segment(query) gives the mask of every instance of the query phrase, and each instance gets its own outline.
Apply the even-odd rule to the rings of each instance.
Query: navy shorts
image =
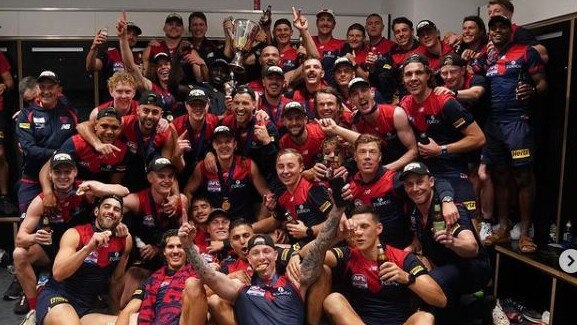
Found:
[[[493,119],[489,119],[486,124],[484,132],[486,139],[486,143],[483,149],[482,157],[482,162],[488,165],[506,165],[514,167],[523,167],[531,165],[534,159],[534,144],[529,118],[518,118],[520,119],[508,121],[496,121]]]
[[[36,317],[37,324],[42,324],[50,308],[60,304],[66,303],[72,306],[76,312],[79,318],[80,318],[87,314],[91,313],[92,308],[74,298],[63,290],[48,285],[43,288],[40,291],[37,298]]]
[[[20,182],[18,193],[18,205],[22,220],[23,219],[29,205],[34,198],[42,192],[41,186],[39,182],[30,180],[23,177]]]
[[[454,193],[454,200],[456,204],[461,204],[466,210],[470,221],[476,216],[477,207],[476,209],[476,195],[467,174],[463,173],[459,173],[458,175],[435,175],[436,178],[441,178],[449,182],[453,189]]]

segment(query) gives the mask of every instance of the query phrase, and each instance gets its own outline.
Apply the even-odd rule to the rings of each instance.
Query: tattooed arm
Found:
[[[192,235],[195,231],[194,227],[186,221],[179,229],[178,234],[188,258],[201,279],[218,295],[222,298],[234,303],[239,294],[239,290],[244,286],[241,282],[235,279],[229,279],[226,275],[211,268],[200,255],[192,244]]]
[[[305,293],[307,288],[315,282],[321,273],[324,260],[327,249],[332,245],[333,240],[336,236],[337,230],[344,208],[339,208],[333,205],[333,207],[323,227],[315,240],[308,245],[309,247],[308,251],[305,255],[301,265],[300,287],[301,293]]]

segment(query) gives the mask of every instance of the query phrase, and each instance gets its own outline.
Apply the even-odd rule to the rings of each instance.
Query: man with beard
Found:
[[[320,159],[322,148],[322,143],[325,137],[325,134],[317,123],[307,123],[307,117],[305,109],[299,102],[294,101],[288,103],[284,106],[282,116],[284,126],[288,132],[280,138],[279,145],[281,150],[290,148],[300,153],[303,158],[304,169],[312,168],[315,162]]]
[[[274,66],[278,66],[280,62],[280,57],[279,50],[274,46],[270,45],[263,48],[259,56],[258,55],[257,65],[256,65],[260,72],[259,76],[255,76],[254,79],[247,83],[247,86],[251,88],[259,97],[263,95],[264,91],[263,86],[263,78],[265,73],[269,67]]]
[[[228,127],[232,130],[238,146],[238,150],[242,156],[252,159],[257,165],[259,170],[270,186],[275,177],[274,168],[270,162],[275,160],[277,152],[278,131],[272,121],[268,120],[264,121],[253,115],[256,107],[256,96],[254,91],[250,87],[242,86],[237,88],[233,94],[233,114],[225,116],[221,124]]]
[[[417,153],[416,141],[408,120],[407,115],[401,107],[388,104],[378,104],[375,102],[374,93],[371,89],[369,82],[361,78],[354,78],[349,84],[349,91],[351,102],[357,110],[353,120],[353,129],[358,132],[372,134],[382,139],[384,163],[389,170],[399,170],[405,165],[416,157]]]
[[[124,183],[127,184],[132,192],[137,191],[147,186],[146,177],[146,167],[150,161],[155,157],[161,155],[165,157],[172,157],[174,148],[174,140],[170,130],[166,128],[159,132],[159,122],[162,116],[162,101],[160,95],[152,91],[145,91],[141,96],[137,110],[136,115],[128,115],[122,117],[122,130],[119,136],[124,142],[128,148],[127,166],[130,170]],[[99,148],[104,145],[100,139],[91,131],[93,122],[83,122],[77,128],[81,136],[85,138],[94,148]],[[111,145],[112,155],[120,149]]]
[[[122,182],[126,168],[126,157],[128,149],[126,144],[119,139],[121,119],[117,111],[113,108],[109,108],[98,113],[94,126],[95,135],[103,144],[107,144],[117,148],[116,154],[106,156],[99,153],[91,146],[89,142],[79,134],[75,135],[67,140],[61,147],[60,151],[70,154],[78,167],[78,178],[81,180],[97,180],[103,182],[117,184]],[[52,193],[52,185],[48,176],[49,164],[47,161],[40,172],[40,180],[45,196]]]
[[[136,114],[138,103],[139,102],[133,99],[136,94],[137,83],[135,78],[129,73],[124,71],[120,71],[113,74],[107,81],[107,86],[112,100],[105,102],[93,109],[90,115],[90,120],[95,120],[98,112],[112,106],[117,109],[121,116]]]
[[[44,193],[39,194],[30,204],[15,239],[16,247],[13,253],[15,270],[25,296],[19,305],[27,305],[30,310],[36,310],[36,275],[32,266],[50,266],[54,260],[62,236],[66,230],[80,224],[89,223],[90,219],[86,217],[89,212],[89,206],[95,197],[113,194],[124,196],[128,194],[128,189],[120,185],[109,185],[94,181],[77,182],[75,178],[77,174],[76,164],[69,154],[56,152],[51,158],[49,176],[52,183],[58,209],[56,213],[46,212],[43,205]],[[34,313],[27,315],[27,318],[34,317]]]
[[[276,268],[276,262],[278,255],[272,240],[269,235],[255,235],[248,241],[248,254],[247,258],[251,267],[255,272],[250,284],[247,285],[236,279],[230,279],[225,274],[211,269],[195,250],[188,248],[189,256],[201,279],[219,296],[233,303],[236,318],[240,324],[253,324],[266,322],[272,324],[301,324],[305,321],[304,301],[307,291],[315,282],[323,270],[322,263],[326,250],[335,236],[337,227],[343,211],[342,209],[333,208],[322,231],[313,243],[310,252],[304,257],[301,268],[301,274],[299,279],[289,278],[283,275],[279,275]],[[184,242],[190,243],[189,235],[193,229],[189,224],[184,224],[179,230],[179,235]]]
[[[280,135],[284,134],[284,131],[282,119],[283,108],[285,104],[291,101],[283,95],[285,79],[282,68],[276,66],[271,66],[266,69],[262,81],[264,89],[264,92],[259,101],[260,106],[259,109],[265,111],[279,131]]]
[[[42,191],[38,178],[43,165],[48,161],[55,151],[59,149],[65,141],[74,135],[77,118],[76,110],[68,102],[62,94],[62,88],[56,74],[51,71],[43,71],[37,79],[40,91],[38,102],[33,101],[18,113],[16,132],[18,142],[23,154],[23,165],[21,183],[18,192],[19,209],[21,214],[25,213],[29,203]],[[55,207],[55,200],[52,195],[52,207]]]
[[[120,325],[128,325],[136,318],[138,324],[156,324],[160,323],[169,325],[186,324],[205,324],[207,307],[206,300],[199,299],[192,301],[184,289],[189,278],[197,278],[196,272],[187,261],[185,252],[176,228],[165,232],[162,239],[161,246],[166,264],[148,278],[134,293],[131,300],[119,314],[115,324]]]
[[[305,109],[309,118],[312,119],[317,118],[314,104],[314,96],[317,91],[327,86],[327,84],[323,79],[324,73],[323,66],[320,60],[315,58],[309,58],[304,61],[302,69],[303,71],[304,85],[296,89],[292,95],[291,99],[300,103]]]
[[[198,88],[192,88],[186,99],[185,106],[188,114],[177,117],[171,122],[172,136],[175,144],[174,157],[174,162],[178,169],[179,173],[178,177],[180,188],[184,188],[194,169],[197,163],[203,160],[210,149],[210,140],[214,130],[218,126],[219,118],[215,115],[208,112],[209,108],[209,97],[204,89]]]
[[[391,103],[395,101],[396,97],[401,98],[405,95],[405,91],[400,74],[400,67],[404,60],[411,55],[417,53],[424,54],[427,50],[414,38],[413,31],[413,24],[407,17],[398,17],[392,20],[392,28],[396,40],[396,44],[392,48],[389,55],[387,55],[375,62],[375,70],[370,73],[369,78],[371,82],[378,90],[383,99],[387,103]]]
[[[65,232],[60,243],[60,247],[54,261],[53,273],[46,285],[39,293],[37,305],[37,324],[72,324],[88,323],[93,324],[114,321],[116,316],[94,313],[92,309],[98,295],[116,287],[124,274],[132,244],[132,236],[116,237],[113,232],[120,222],[122,217],[122,198],[115,195],[107,195],[102,198],[94,210],[95,219],[93,223],[74,227]]]
[[[511,25],[511,32],[510,41],[513,43],[518,43],[528,45],[534,48],[538,53],[543,63],[547,63],[549,58],[547,50],[542,44],[540,44],[530,30],[513,23]],[[514,6],[512,2],[508,0],[489,0],[487,7],[487,16],[490,18],[501,15],[507,17],[511,22],[514,11]]]
[[[178,57],[178,48],[181,42],[184,30],[183,21],[182,17],[176,13],[171,13],[166,17],[163,29],[165,36],[162,40],[151,40],[143,53],[142,59],[144,66],[144,74],[147,71],[151,60],[159,53],[166,53],[169,57],[169,61]]]
[[[334,63],[340,53],[341,49],[345,43],[343,40],[334,38],[333,36],[333,32],[336,25],[335,15],[332,9],[324,9],[319,11],[316,16],[317,17],[316,24],[318,34],[312,37],[315,44],[320,55],[320,60],[322,63],[321,68],[326,74],[319,76],[322,78],[328,83],[332,83]],[[308,77],[305,71],[305,82]]]
[[[455,200],[467,207],[468,217],[473,218],[476,213],[476,197],[468,177],[468,154],[477,149],[481,148],[485,142],[485,137],[472,115],[455,99],[451,95],[443,94],[435,94],[432,87],[434,75],[426,60],[422,55],[415,54],[406,59],[403,66],[403,78],[408,94],[402,101],[400,105],[405,109],[412,127],[419,136],[418,150],[420,155],[437,179],[445,179],[451,184],[455,192]],[[454,198],[442,198],[446,201],[450,201]]]
[[[514,181],[518,188],[518,201],[520,220],[520,234],[519,245],[522,253],[535,253],[536,245],[528,234],[531,222],[535,192],[535,178],[532,167],[534,160],[534,147],[530,116],[530,99],[544,93],[547,89],[544,67],[536,50],[528,45],[511,43],[512,23],[506,16],[493,16],[489,22],[489,36],[500,58],[496,63],[487,58],[485,67],[486,75],[489,85],[490,110],[485,129],[487,137],[487,144],[483,150],[482,162],[492,169],[495,188],[499,229],[485,240],[485,244],[492,245],[508,239],[509,229],[510,197],[509,199],[510,180]]]

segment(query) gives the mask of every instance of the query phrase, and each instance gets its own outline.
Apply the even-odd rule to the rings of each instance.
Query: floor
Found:
[[[17,301],[4,301],[0,296],[0,323],[6,325],[18,325],[24,318],[24,316],[13,314],[13,308]],[[13,275],[8,272],[6,268],[0,268],[0,292],[1,296],[8,287],[13,279]]]

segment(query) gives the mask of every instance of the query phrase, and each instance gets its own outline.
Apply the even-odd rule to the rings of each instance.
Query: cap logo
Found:
[[[50,71],[43,71],[40,75],[40,77],[47,77],[56,78],[56,74],[54,72]]]
[[[162,157],[155,160],[155,165],[159,165],[172,164],[170,160],[166,158]]]
[[[270,66],[267,71],[269,73],[278,73],[283,74],[283,72],[281,68],[277,66]]]
[[[266,245],[266,242],[264,238],[262,237],[258,237],[254,239],[253,246],[259,245],[263,244],[261,245]]]
[[[293,109],[295,108],[300,109],[302,107],[300,103],[295,101],[294,101],[287,103],[285,106],[285,110],[288,109]]]
[[[454,65],[453,59],[450,57],[446,57],[443,63],[443,65]]]
[[[219,126],[215,128],[214,133],[225,132],[231,132],[229,128],[226,126]]]
[[[409,164],[405,166],[404,171],[412,171],[412,170],[421,168],[421,165],[419,163],[415,162],[411,163],[409,163]]]
[[[156,94],[152,93],[151,93],[147,95],[146,99],[146,103],[149,104],[156,104],[157,97]]]
[[[194,89],[190,91],[189,96],[194,97],[206,96],[205,92],[203,90],[199,89]]]
[[[54,162],[55,161],[72,160],[72,158],[69,154],[65,153],[57,153],[59,154],[55,154],[53,158]]]

